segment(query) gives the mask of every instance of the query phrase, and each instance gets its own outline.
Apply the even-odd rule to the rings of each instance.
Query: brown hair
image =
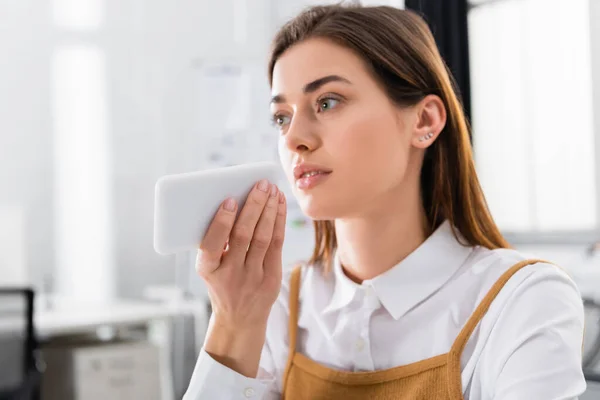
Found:
[[[447,122],[438,139],[427,149],[421,173],[421,192],[427,220],[428,236],[447,219],[460,233],[467,245],[479,245],[490,249],[510,247],[501,234],[490,213],[475,170],[470,141],[469,129],[460,100],[454,90],[455,84],[450,72],[441,57],[432,34],[424,20],[413,12],[384,6],[376,7],[365,7],[353,4],[310,7],[281,28],[274,39],[268,71],[271,84],[274,66],[280,56],[293,45],[310,38],[325,38],[354,51],[364,59],[372,74],[384,87],[390,99],[400,106],[415,105],[426,96],[432,94],[437,95],[443,102],[447,112]],[[313,265],[319,264],[329,269],[337,245],[333,221],[315,221],[315,248],[309,263]]]

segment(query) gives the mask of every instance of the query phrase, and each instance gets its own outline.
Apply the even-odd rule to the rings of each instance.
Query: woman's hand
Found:
[[[199,248],[196,267],[199,274],[206,282],[213,309],[213,319],[205,345],[205,350],[221,363],[247,376],[255,376],[265,335],[267,319],[281,287],[282,265],[282,249],[284,238],[286,215],[286,204],[284,196],[275,186],[266,181],[261,181],[251,191],[236,221],[237,205],[233,199],[226,200],[221,206],[214,218]]]

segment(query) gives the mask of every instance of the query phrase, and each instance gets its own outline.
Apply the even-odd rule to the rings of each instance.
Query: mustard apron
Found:
[[[296,267],[291,276],[289,328],[289,355],[283,380],[283,400],[323,400],[328,399],[359,400],[399,400],[456,400],[463,399],[462,391],[460,358],[463,350],[473,331],[487,311],[493,301],[509,279],[523,267],[543,261],[539,260],[526,260],[516,264],[504,273],[494,284],[467,322],[455,340],[449,352],[444,354],[406,365],[372,372],[348,372],[327,368],[296,351],[298,313],[301,267]]]

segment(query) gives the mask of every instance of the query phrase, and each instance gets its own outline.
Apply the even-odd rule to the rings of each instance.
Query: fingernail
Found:
[[[285,201],[285,197],[282,191],[281,193],[280,191],[279,196],[279,203],[283,204]]]
[[[271,192],[270,193],[271,197],[275,197],[278,193],[278,189],[276,185],[274,183],[271,188]]]
[[[224,209],[228,211],[234,211],[235,209],[236,203],[235,199],[231,198],[229,198],[225,201],[224,205]]]
[[[258,189],[264,192],[267,192],[269,188],[269,184],[268,180],[264,179],[260,181],[258,185]]]

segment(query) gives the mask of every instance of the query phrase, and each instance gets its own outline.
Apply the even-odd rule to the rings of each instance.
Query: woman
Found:
[[[272,91],[271,110],[280,134],[280,159],[303,211],[316,222],[316,246],[310,263],[282,275],[282,251],[286,204],[282,193],[270,182],[259,182],[243,206],[226,199],[200,246],[196,269],[206,282],[214,311],[207,337],[185,399],[517,399],[574,399],[586,389],[581,367],[583,308],[576,286],[559,267],[527,259],[508,247],[489,213],[475,171],[465,117],[446,68],[424,21],[411,12],[385,7],[333,6],[310,8],[284,26],[276,37],[268,70]]]

